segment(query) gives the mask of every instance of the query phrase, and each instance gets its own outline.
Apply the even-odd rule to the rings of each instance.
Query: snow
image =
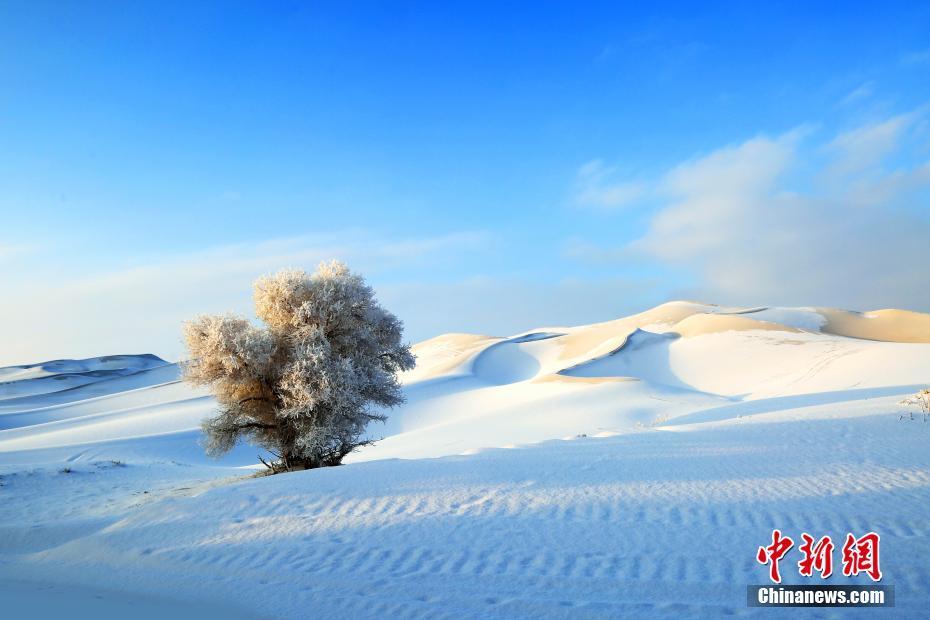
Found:
[[[168,363],[153,355],[135,355],[133,356],[112,356],[93,358],[82,360],[56,360],[39,364],[9,367],[0,369],[0,405],[5,400],[44,394],[101,383],[108,383],[116,377],[138,374],[152,368],[158,368]]]
[[[455,334],[417,345],[418,368],[404,376],[407,404],[371,432],[384,440],[351,456],[344,467],[253,478],[256,450],[244,445],[220,461],[206,459],[197,444],[199,421],[213,409],[212,398],[179,382],[177,366],[142,356],[119,356],[118,375],[51,392],[17,384],[104,369],[76,361],[0,370],[9,396],[0,402],[0,595],[7,609],[31,609],[37,618],[68,610],[101,619],[160,610],[154,617],[436,617],[566,618],[755,616],[846,617],[848,609],[761,610],[745,607],[746,585],[765,583],[767,572],[753,557],[775,527],[792,536],[880,532],[884,582],[896,586],[895,617],[923,617],[930,598],[925,586],[930,578],[930,424],[901,419],[899,401],[930,381],[930,344],[859,339],[823,332],[819,309],[736,309],[676,302],[633,317],[591,326],[532,330],[507,339]],[[781,569],[787,583],[806,583],[786,559]],[[837,575],[829,583],[869,583]],[[894,336],[910,332],[898,322]]]

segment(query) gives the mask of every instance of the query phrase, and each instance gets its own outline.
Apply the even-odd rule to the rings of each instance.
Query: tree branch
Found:
[[[274,429],[278,426],[272,424],[252,423],[238,423],[234,425],[237,429]]]

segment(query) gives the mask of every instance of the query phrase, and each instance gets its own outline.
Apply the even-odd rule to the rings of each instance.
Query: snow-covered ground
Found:
[[[756,547],[769,543],[773,527],[792,536],[879,532],[884,581],[896,587],[896,608],[880,612],[891,617],[926,617],[930,598],[930,422],[901,420],[901,398],[930,383],[930,315],[893,311],[859,314],[827,309],[731,308],[674,301],[633,317],[590,326],[535,329],[506,339],[452,333],[417,345],[418,367],[404,378],[408,403],[372,432],[385,439],[347,459],[344,467],[252,479],[256,450],[244,445],[219,462],[205,458],[197,444],[199,422],[214,407],[211,397],[178,382],[178,367],[149,356],[122,356],[0,369],[0,600],[14,616],[167,617],[513,618],[778,616],[845,617],[850,609],[748,609],[745,586],[767,582],[767,568],[755,562]],[[798,576],[794,549],[781,564],[786,583],[817,583]],[[828,583],[872,583],[836,574]]]

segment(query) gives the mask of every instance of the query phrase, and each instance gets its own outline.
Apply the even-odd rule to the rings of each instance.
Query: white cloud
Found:
[[[593,160],[580,167],[576,174],[574,193],[574,202],[580,206],[606,210],[612,210],[624,207],[634,202],[645,194],[646,188],[644,184],[636,182],[616,180],[617,170],[611,167],[606,167],[601,160]]]
[[[838,135],[826,146],[836,158],[828,172],[835,176],[844,176],[865,171],[875,166],[897,149],[903,133],[915,120],[914,114],[896,116],[892,118],[853,129]]]
[[[911,117],[900,116],[844,133],[828,141],[828,149],[807,143],[805,133],[796,131],[774,138],[759,137],[677,166],[657,182],[669,198],[652,218],[648,233],[632,244],[613,251],[621,260],[632,256],[658,259],[692,275],[694,287],[674,292],[676,296],[697,297],[720,303],[747,304],[830,305],[861,309],[895,306],[930,311],[930,272],[927,268],[930,215],[927,192],[930,188],[930,163],[922,161],[908,167],[884,170],[884,162],[896,152]]]
[[[799,132],[792,132],[776,140],[757,138],[738,146],[721,149],[699,159],[681,164],[666,174],[660,185],[673,202],[654,216],[649,234],[633,244],[632,249],[669,261],[683,260],[709,251],[730,242],[733,226],[745,226],[744,221],[748,216],[756,219],[768,213],[764,210],[750,215],[747,205],[758,204],[774,192],[779,178],[787,171]]]
[[[199,251],[156,256],[134,266],[118,267],[80,277],[70,274],[11,283],[6,287],[4,304],[0,304],[0,366],[61,357],[84,357],[107,354],[152,352],[171,359],[181,354],[180,323],[200,313],[233,311],[251,316],[251,283],[257,276],[285,267],[313,268],[320,261],[338,257],[375,280],[389,275],[392,270],[428,261],[431,265],[487,247],[493,240],[484,233],[459,233],[424,239],[387,240],[359,231],[346,231],[337,235],[319,235],[222,246]]]
[[[875,82],[869,81],[860,85],[847,94],[839,103],[839,105],[850,105],[871,97],[874,91]]]

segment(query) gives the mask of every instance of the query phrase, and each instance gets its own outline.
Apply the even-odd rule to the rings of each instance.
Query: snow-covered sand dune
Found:
[[[137,374],[150,369],[162,367],[169,363],[153,355],[116,355],[80,360],[57,360],[36,364],[0,368],[0,406],[7,405],[5,401],[14,399],[22,401],[16,405],[22,406],[28,397],[36,395],[46,395],[57,392],[70,396],[69,392],[83,386],[92,386],[98,383],[105,384],[114,378]],[[114,391],[119,391],[126,388],[121,386]],[[82,394],[91,393],[88,388]],[[38,401],[44,404],[48,401]]]
[[[417,345],[418,367],[404,377],[408,403],[372,432],[384,440],[351,456],[346,467],[248,479],[257,451],[245,445],[218,463],[205,458],[197,446],[198,424],[214,407],[209,396],[178,382],[178,367],[147,356],[118,356],[121,365],[66,361],[0,370],[0,563],[0,596],[14,605],[33,605],[59,590],[62,600],[78,600],[74,592],[95,592],[95,617],[116,617],[126,606],[164,604],[173,616],[203,617],[205,607],[249,617],[638,617],[685,617],[779,615],[745,606],[745,585],[765,582],[767,572],[753,557],[776,527],[798,539],[802,531],[841,539],[848,533],[880,532],[885,582],[896,586],[895,617],[923,617],[930,600],[930,520],[930,422],[900,420],[900,398],[930,383],[930,315],[889,310],[862,314],[819,308],[730,308],[676,301],[631,317],[590,326],[538,328],[506,339],[452,333]],[[794,609],[791,617],[842,617],[845,610]],[[787,583],[801,582],[792,557],[782,564]],[[866,583],[839,575],[831,583]]]

